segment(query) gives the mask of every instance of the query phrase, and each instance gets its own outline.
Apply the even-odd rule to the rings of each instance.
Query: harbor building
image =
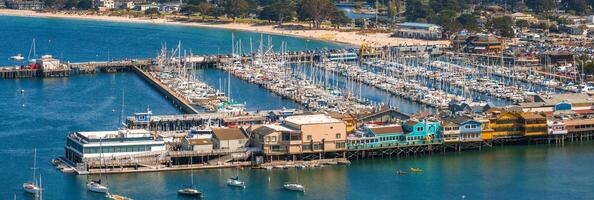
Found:
[[[84,162],[88,159],[93,159],[128,156],[133,156],[137,154],[156,152],[160,152],[165,150],[165,144],[162,139],[154,137],[149,131],[143,130],[120,130],[116,131],[104,131],[78,132],[68,135],[65,150],[65,158],[74,163],[79,163]]]
[[[182,146],[184,147],[183,150],[193,151],[202,152],[209,152],[213,151],[213,147],[212,138],[208,137],[209,138],[184,138]]]
[[[236,151],[243,149],[247,146],[248,142],[248,138],[243,128],[213,128],[212,130],[213,136],[212,140],[214,149],[221,149],[231,151],[231,152]]]
[[[411,38],[420,39],[437,40],[442,38],[442,33],[443,31],[441,26],[433,24],[422,23],[408,22],[398,24],[394,34],[392,35],[395,37]]]
[[[43,2],[35,0],[9,0],[4,3],[6,3],[6,7],[10,9],[27,10],[41,10],[45,7],[44,6]]]
[[[534,102],[530,103],[520,103],[519,105],[524,112],[542,112],[549,113],[570,112],[574,112],[579,113],[588,112],[594,110],[594,98],[588,94],[580,93],[567,93],[563,94],[557,94],[545,96],[538,95],[534,97]]]
[[[532,112],[511,111],[507,111],[502,109],[491,109],[488,114],[489,118],[489,128],[493,129],[493,139],[502,139],[519,138],[527,136],[542,136],[548,134],[548,126],[546,116],[540,113]]]
[[[435,140],[441,139],[441,122],[436,120],[428,119],[429,118],[417,119],[413,118],[403,123],[403,128],[406,133],[406,142],[412,142],[412,144],[417,144],[422,143],[431,142]]]
[[[346,150],[346,123],[342,121],[323,114],[317,114],[313,115],[300,115],[287,117],[281,124],[266,124],[253,130],[252,136],[253,142],[255,146],[261,148],[264,154],[272,154],[283,155],[324,152],[341,151]]]
[[[546,135],[548,132],[548,128],[547,121],[546,117],[540,114],[532,112],[522,112],[521,115],[523,123],[523,126],[524,136],[539,136]]]
[[[565,125],[567,130],[567,134],[575,136],[580,135],[590,135],[590,136],[594,134],[594,119],[575,119],[573,120],[566,120]]]

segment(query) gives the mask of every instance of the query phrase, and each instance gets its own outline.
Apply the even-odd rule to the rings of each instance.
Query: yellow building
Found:
[[[489,118],[488,129],[492,129],[492,139],[513,138],[529,136],[547,135],[547,124],[546,117],[540,114],[532,112],[514,112],[506,111],[498,109],[493,109],[489,111]]]
[[[489,128],[493,130],[493,139],[508,138],[521,137],[524,135],[523,128],[523,122],[522,117],[520,113],[503,111],[501,110],[494,110],[490,111]]]
[[[328,114],[330,115],[330,117],[344,121],[346,125],[346,132],[348,133],[354,133],[357,127],[357,119],[351,115],[347,113],[342,113],[332,112]]]
[[[483,141],[489,140],[493,140],[493,134],[494,130],[490,128],[490,126],[489,119],[485,118],[478,118],[474,120],[477,121],[481,123],[481,137]]]
[[[546,135],[548,131],[548,127],[546,117],[542,115],[532,112],[523,112],[521,114],[524,124],[523,123],[524,136],[533,136]]]

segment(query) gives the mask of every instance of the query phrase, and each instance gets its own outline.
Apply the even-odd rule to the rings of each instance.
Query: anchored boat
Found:
[[[302,185],[294,183],[287,183],[283,185],[283,188],[287,190],[302,192],[305,192],[305,187]]]

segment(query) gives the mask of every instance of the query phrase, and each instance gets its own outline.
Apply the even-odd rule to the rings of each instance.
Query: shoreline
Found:
[[[152,19],[144,18],[134,18],[115,16],[87,15],[79,15],[63,13],[43,13],[34,11],[22,10],[0,9],[0,16],[32,17],[41,18],[76,19],[76,20],[99,21],[125,23],[155,24],[159,25],[180,26],[204,28],[211,28],[252,32],[283,36],[293,37],[341,44],[353,47],[358,47],[364,44],[372,47],[395,46],[407,45],[411,46],[416,45],[449,45],[449,41],[443,40],[434,41],[391,37],[389,33],[366,33],[362,34],[356,31],[346,32],[331,30],[286,30],[274,28],[274,25],[256,26],[249,24],[236,23],[218,24],[191,22],[181,22],[169,21],[163,18]]]

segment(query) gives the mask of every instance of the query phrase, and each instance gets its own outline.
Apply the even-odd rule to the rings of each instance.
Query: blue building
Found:
[[[443,132],[446,142],[451,141],[481,141],[482,136],[481,133],[482,131],[481,122],[472,119],[472,118],[464,116],[455,116],[453,117],[444,118],[443,121],[444,121]]]
[[[406,141],[415,143],[424,142],[440,142],[442,138],[441,131],[441,122],[436,120],[422,119],[410,119],[403,124],[403,128],[405,133]]]

